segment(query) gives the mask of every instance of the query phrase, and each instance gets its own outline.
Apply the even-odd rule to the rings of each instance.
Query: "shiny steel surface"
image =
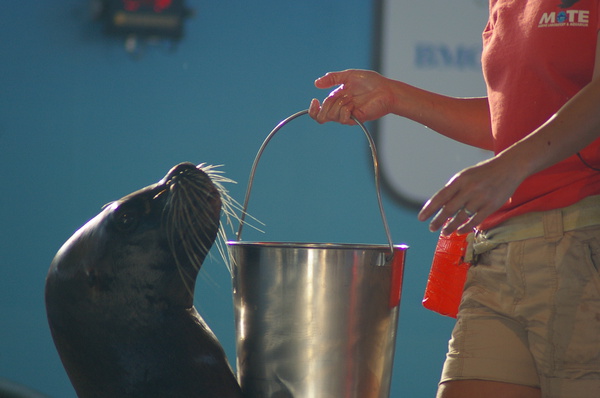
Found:
[[[307,113],[305,110],[292,115],[278,124],[265,139],[256,156],[251,171],[236,241],[227,242],[233,270],[233,292],[237,339],[236,343],[238,378],[246,398],[385,398],[389,395],[405,255],[407,246],[393,245],[383,207],[380,192],[378,160],[373,139],[362,123],[354,119],[366,135],[372,153],[377,198],[388,245],[274,242],[241,242],[241,235],[257,164],[266,146],[277,131],[291,120]]]
[[[251,398],[319,398],[323,397],[348,398],[388,398],[389,392],[398,318],[398,306],[390,307],[392,270],[395,266],[402,276],[406,246],[395,246],[392,262],[386,260],[389,256],[389,246],[365,245],[256,242],[228,242],[234,265],[233,289],[237,336],[237,360],[238,378],[246,395]]]

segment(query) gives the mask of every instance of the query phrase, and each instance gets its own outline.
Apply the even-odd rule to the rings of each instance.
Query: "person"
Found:
[[[473,247],[476,256],[470,269],[438,389],[438,397],[600,397],[600,39],[600,2],[596,0],[551,0],[524,1],[490,0],[488,22],[483,33],[482,65],[488,96],[480,98],[456,98],[434,93],[385,77],[375,71],[349,70],[328,73],[314,82],[321,90],[337,86],[322,102],[312,99],[308,114],[321,124],[330,121],[353,125],[352,116],[363,122],[391,114],[409,118],[455,140],[495,152],[492,158],[458,172],[424,204],[417,217],[421,222],[431,218],[430,229],[445,234],[475,232]]]

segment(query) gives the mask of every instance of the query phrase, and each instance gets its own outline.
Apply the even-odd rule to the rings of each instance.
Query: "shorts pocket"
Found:
[[[592,240],[587,241],[586,249],[586,253],[588,264],[592,267],[591,269],[595,272],[596,276],[600,276],[600,238],[597,236],[590,239]]]
[[[600,378],[600,242],[597,237],[584,231],[579,231],[571,234],[559,244],[556,258],[559,269],[559,276],[556,294],[555,313],[553,324],[553,342],[556,370],[566,372],[561,377],[586,377],[592,373]]]

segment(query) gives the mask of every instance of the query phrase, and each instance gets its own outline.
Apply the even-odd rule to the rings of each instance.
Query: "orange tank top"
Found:
[[[483,33],[483,48],[482,61],[484,76],[487,84],[494,142],[494,152],[498,153],[529,134],[545,122],[572,97],[591,81],[594,65],[597,36],[600,29],[600,0],[539,0],[533,1],[511,0],[491,0],[489,21]],[[600,194],[600,172],[592,168],[600,169],[600,138],[579,152],[589,168],[576,154],[526,179],[504,205],[481,224],[480,229],[488,229],[514,216],[535,211],[544,211],[568,206],[588,196]]]

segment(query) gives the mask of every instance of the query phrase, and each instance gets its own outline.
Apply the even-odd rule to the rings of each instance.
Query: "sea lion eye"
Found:
[[[97,276],[95,270],[91,269],[87,271],[86,270],[87,281],[90,286],[94,286],[97,282]]]
[[[139,212],[135,209],[119,209],[115,217],[115,224],[118,230],[122,232],[128,232],[132,230],[137,226],[139,219]]]

